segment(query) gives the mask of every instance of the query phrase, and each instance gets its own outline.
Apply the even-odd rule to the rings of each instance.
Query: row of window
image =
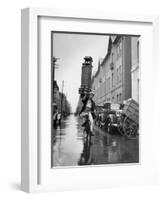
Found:
[[[122,93],[117,94],[116,96],[112,96],[112,97],[106,99],[106,100],[111,102],[118,103],[122,102],[123,98],[122,100]],[[105,97],[101,98],[98,100],[101,102],[105,102]],[[97,97],[96,100],[97,101],[99,97]]]
[[[108,91],[109,88],[109,90],[117,84],[121,83],[122,79],[122,68],[121,65],[118,69],[117,67],[116,73],[114,72],[113,71],[110,78],[108,71],[106,74],[106,79],[105,81],[105,77],[99,79],[99,81],[97,85],[97,86],[94,87],[94,90],[98,90],[97,89],[102,87],[102,86],[105,82],[106,80],[106,86]]]
[[[112,98],[107,98],[107,101],[114,101],[118,102],[122,101],[122,93],[121,93],[117,94],[116,98],[115,99],[113,95]]]
[[[114,87],[116,84],[119,84],[122,81],[122,67],[121,66],[119,68],[117,68],[117,70],[116,70],[116,74],[114,72],[112,72],[112,87]],[[115,75],[117,75],[115,76]],[[115,78],[115,77],[117,77]]]

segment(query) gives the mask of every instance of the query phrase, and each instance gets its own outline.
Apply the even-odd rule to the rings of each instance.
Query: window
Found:
[[[119,97],[120,102],[122,100],[122,96],[120,92]]]
[[[113,61],[113,52],[112,54],[112,63]]]
[[[139,40],[137,43],[137,61],[139,64]]]
[[[139,79],[137,79],[137,100],[139,103]]]
[[[120,42],[119,47],[119,52],[121,56],[122,48],[122,42]]]
[[[105,81],[105,75],[102,79],[102,83],[106,82]]]
[[[120,64],[119,71],[119,82],[123,81],[122,80],[122,66]]]
[[[122,74],[121,71],[122,67],[120,65],[119,68],[118,67],[116,72],[117,74],[117,84],[121,82],[122,78]]]
[[[110,91],[110,78],[109,76],[108,83],[108,87]]]
[[[112,73],[112,87],[114,87],[114,73]]]
[[[109,77],[109,72],[110,71],[106,72],[106,79],[110,78]]]
[[[117,44],[117,60],[119,56],[119,44]]]
[[[116,71],[117,77],[117,85],[119,82],[119,69],[118,67]]]

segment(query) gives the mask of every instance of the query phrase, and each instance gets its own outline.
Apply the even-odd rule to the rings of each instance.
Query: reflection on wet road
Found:
[[[90,142],[86,140],[83,135],[83,129],[81,126],[82,122],[80,118],[73,116],[75,115],[70,115],[69,117],[63,120],[61,126],[59,126],[53,130],[54,137],[53,146],[53,166],[71,166],[95,164],[100,164],[123,163],[134,163],[139,162],[139,143],[138,139],[129,140],[123,136],[117,134],[111,135],[102,131],[96,127],[94,129],[94,137],[93,135]]]

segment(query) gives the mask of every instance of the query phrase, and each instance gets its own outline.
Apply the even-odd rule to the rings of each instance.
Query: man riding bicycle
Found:
[[[88,132],[90,132],[90,136],[93,136],[93,128],[94,120],[96,117],[95,112],[96,106],[94,100],[93,102],[94,93],[92,92],[84,94],[81,95],[81,99],[83,104],[82,108],[79,114],[81,116],[85,116],[85,122],[81,125],[87,128]],[[90,124],[89,126],[88,128],[88,124]]]

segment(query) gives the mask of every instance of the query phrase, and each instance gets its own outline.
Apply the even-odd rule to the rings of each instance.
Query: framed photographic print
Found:
[[[22,174],[22,190],[28,192],[68,190],[72,189],[101,188],[130,185],[154,184],[158,182],[158,158],[157,154],[158,148],[158,130],[155,110],[153,105],[157,105],[157,89],[158,55],[158,16],[136,16],[101,13],[70,11],[72,12],[40,8],[28,8],[22,10],[22,148],[21,152]]]

